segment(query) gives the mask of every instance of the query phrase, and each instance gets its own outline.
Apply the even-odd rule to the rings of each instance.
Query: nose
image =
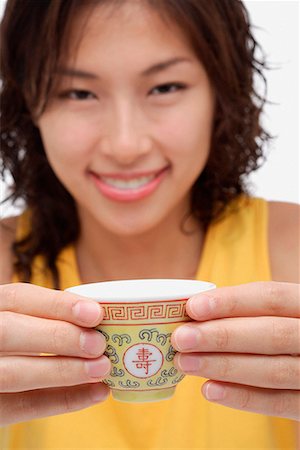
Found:
[[[128,101],[124,102],[115,107],[114,112],[111,116],[108,134],[102,139],[102,153],[107,156],[114,159],[117,163],[125,165],[130,165],[134,163],[150,152],[152,148],[152,141],[147,132],[146,120],[139,108]]]

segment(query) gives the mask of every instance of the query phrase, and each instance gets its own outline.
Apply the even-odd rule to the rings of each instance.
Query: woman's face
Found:
[[[138,2],[128,2],[110,14],[106,6],[97,6],[85,23],[85,15],[78,16],[72,25],[71,42],[74,47],[62,61],[58,75],[59,83],[38,123],[48,159],[57,176],[74,198],[77,203],[81,220],[91,220],[113,233],[120,235],[135,235],[149,231],[171,217],[179,222],[188,210],[191,187],[205,166],[209,154],[214,107],[214,95],[207,75],[184,36],[175,25],[167,26],[154,11]],[[78,37],[84,28],[84,33],[78,48]]]

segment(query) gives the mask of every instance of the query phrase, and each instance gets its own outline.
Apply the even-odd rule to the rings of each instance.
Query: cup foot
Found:
[[[176,387],[170,387],[172,388],[154,390],[144,391],[120,391],[112,389],[112,397],[116,400],[123,402],[139,403],[150,402],[154,402],[164,400],[166,400],[170,398],[174,395]]]

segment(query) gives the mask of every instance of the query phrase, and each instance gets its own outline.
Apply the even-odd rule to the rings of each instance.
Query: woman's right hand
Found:
[[[97,302],[63,291],[48,289],[25,283],[14,283],[0,286],[0,426],[52,415],[67,413],[85,408],[106,399],[110,391],[106,385],[98,382],[110,373],[111,364],[108,358],[103,355],[106,345],[103,335],[92,328],[98,325],[103,320],[103,309]],[[50,355],[40,356],[41,353]]]

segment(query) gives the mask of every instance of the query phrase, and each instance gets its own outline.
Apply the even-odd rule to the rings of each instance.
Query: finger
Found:
[[[98,302],[64,291],[54,290],[40,287],[26,283],[14,283],[12,284],[0,285],[0,311],[9,311],[32,316],[53,319],[57,319],[70,322],[79,325],[87,327],[94,327],[102,321],[105,312]]]
[[[299,391],[291,390],[278,390],[266,389],[223,383],[212,381],[207,381],[202,387],[202,392],[206,399],[235,409],[267,415],[287,418],[295,420],[300,420],[300,395]]]
[[[175,366],[182,372],[189,375],[193,375],[215,380],[265,388],[278,389],[296,389],[300,390],[300,358],[295,356],[272,356],[221,354],[207,354],[191,353],[189,354],[177,353],[174,359]]]
[[[9,393],[0,395],[0,425],[6,425],[44,417],[73,412],[91,406],[96,403],[104,401],[108,397],[110,390],[105,384],[101,383],[76,386],[30,391],[22,393]]]
[[[226,317],[267,316],[300,317],[300,289],[299,284],[275,282],[255,282],[236,286],[219,288],[195,295],[188,300],[186,307],[188,315],[193,319],[200,321],[211,319]]]
[[[0,357],[5,356],[40,356],[40,353],[28,352],[6,352],[2,351]]]
[[[218,319],[205,322],[191,322],[187,325],[183,325],[177,328],[172,335],[171,340],[173,346],[177,351],[184,352],[216,352],[239,353],[274,354],[300,354],[300,320],[292,318],[266,317],[247,317],[245,318],[234,318]]]
[[[90,383],[99,381],[109,374],[111,369],[111,364],[109,359],[105,356],[95,359],[87,360],[76,358],[57,357],[4,357],[0,358],[0,392],[4,393],[11,392],[19,392],[44,388],[68,386]]]
[[[40,353],[49,353],[58,355],[86,357],[98,357],[105,352],[106,342],[104,336],[96,330],[91,330],[79,327],[70,323],[56,320],[41,319],[36,317],[27,316],[10,312],[1,312],[3,320],[0,327],[0,352],[12,352],[17,353],[21,352]]]

